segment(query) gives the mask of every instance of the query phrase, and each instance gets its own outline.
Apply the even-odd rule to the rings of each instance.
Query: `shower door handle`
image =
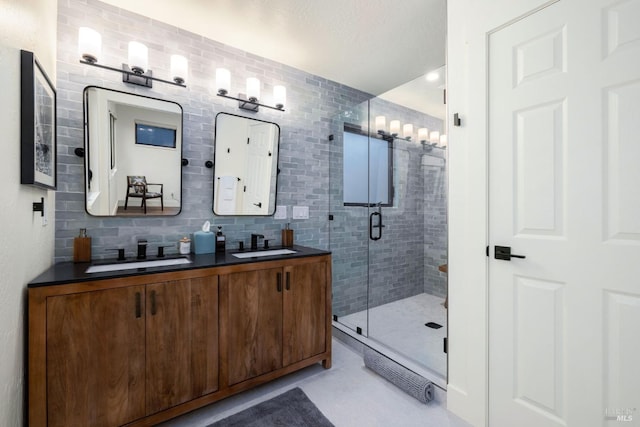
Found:
[[[382,216],[381,212],[372,212],[369,217],[369,229],[370,239],[376,241],[381,239],[382,235],[382,229],[384,226],[382,223]],[[376,236],[374,236],[374,229],[378,228],[378,232]],[[376,224],[374,224],[374,217],[378,218]]]

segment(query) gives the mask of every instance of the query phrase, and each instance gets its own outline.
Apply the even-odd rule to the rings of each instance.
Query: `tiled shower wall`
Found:
[[[369,208],[343,205],[343,174],[342,131],[346,123],[366,126],[367,118],[384,115],[389,119],[399,119],[403,123],[413,123],[415,128],[424,127],[442,132],[444,124],[441,120],[381,99],[375,98],[335,117],[332,125],[334,137],[331,146],[330,173],[331,177],[330,196],[330,212],[333,216],[330,226],[330,248],[333,254],[333,313],[341,316],[426,292],[444,297],[446,285],[445,279],[437,268],[446,258],[446,186],[433,183],[435,179],[445,179],[444,150],[435,148],[430,153],[418,142],[398,139],[394,140],[394,203],[392,207],[381,207],[384,226],[382,239],[375,241],[369,239]],[[444,167],[438,168],[423,166],[431,159]]]
[[[439,271],[438,267],[447,263],[447,239],[448,235],[447,220],[447,175],[446,152],[435,147],[429,154],[422,157],[422,167],[424,182],[424,292],[444,298],[447,293],[447,281],[446,274]]]
[[[331,119],[339,113],[370,98],[368,94],[234,48],[163,23],[93,0],[60,0],[58,11],[58,63],[57,84],[58,106],[58,190],[56,198],[56,261],[71,260],[73,240],[80,228],[87,228],[92,239],[93,258],[113,257],[107,248],[124,247],[132,254],[138,238],[146,238],[152,246],[174,244],[183,236],[199,229],[204,221],[210,220],[214,226],[222,225],[232,248],[237,240],[247,241],[251,232],[259,232],[279,244],[281,227],[291,221],[296,243],[322,248],[328,248],[328,231],[329,141]],[[104,218],[88,216],[84,208],[83,159],[74,155],[74,149],[83,146],[83,89],[89,84],[178,102],[184,109],[183,156],[191,162],[182,170],[182,211],[178,216],[154,218]],[[212,170],[204,167],[205,161],[213,158],[215,114],[229,112],[278,123],[281,131],[277,204],[288,206],[289,218],[294,205],[310,206],[309,220],[275,220],[271,217],[214,217],[212,211]],[[156,77],[168,79],[170,55],[176,53],[186,56],[190,64],[186,89],[155,82],[152,89],[122,84],[120,74],[80,64],[77,52],[77,33],[80,26],[89,26],[102,34],[103,44],[102,63],[114,66],[126,62],[128,41],[137,40],[149,47],[150,68]],[[215,95],[215,68],[220,66],[230,69],[232,76],[232,93],[242,91],[245,78],[252,76],[260,78],[266,98],[275,84],[285,84],[288,98],[285,113],[262,108],[258,114],[241,112],[234,101],[224,99]]]

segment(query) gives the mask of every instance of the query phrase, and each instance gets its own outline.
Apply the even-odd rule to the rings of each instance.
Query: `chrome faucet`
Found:
[[[258,248],[258,239],[264,238],[264,235],[260,234],[251,234],[251,250],[257,250]]]

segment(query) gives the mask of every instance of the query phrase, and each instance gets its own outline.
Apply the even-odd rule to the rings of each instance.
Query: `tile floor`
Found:
[[[444,404],[433,401],[426,405],[413,398],[365,367],[361,356],[350,347],[334,338],[333,347],[332,368],[326,371],[318,364],[256,388],[228,398],[163,424],[166,427],[204,427],[214,422],[296,387],[300,387],[332,423],[337,427],[469,427],[469,425],[453,414],[447,411]]]
[[[443,340],[447,332],[447,313],[443,305],[444,299],[430,294],[423,293],[418,295],[379,306],[369,310],[369,317],[367,326],[367,312],[363,311],[340,317],[340,322],[353,329],[358,325],[362,328],[364,334],[416,362],[427,367],[443,377],[446,377],[447,360],[443,348]],[[424,325],[428,322],[434,322],[444,327],[435,330]]]

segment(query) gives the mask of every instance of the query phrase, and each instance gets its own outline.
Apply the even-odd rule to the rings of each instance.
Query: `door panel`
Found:
[[[147,285],[147,388],[146,399],[148,413],[154,413],[217,390],[217,340],[218,336],[217,323],[217,275],[204,278],[173,281]]]
[[[88,425],[95,426],[109,426],[126,424],[145,415],[144,350],[145,324],[144,313],[144,286],[122,288],[47,298],[47,425],[52,426]]]
[[[618,414],[632,415],[640,398],[640,369],[635,361],[640,359],[640,292],[636,284],[640,273],[640,197],[639,146],[637,142],[640,123],[640,0],[579,2],[574,0],[562,0],[489,35],[489,243],[491,247],[489,262],[489,425],[494,426],[616,426]],[[513,253],[525,255],[526,259],[498,260],[493,257],[494,245],[512,246]]]
[[[326,307],[326,263],[313,263],[311,264],[303,264],[285,268],[285,274],[283,322],[283,367],[294,363],[325,351]]]
[[[604,173],[605,185],[605,207],[604,212],[606,229],[604,237],[612,243],[620,244],[625,242],[639,244],[640,240],[640,198],[628,195],[625,190],[627,183],[640,183],[640,169],[636,163],[640,156],[640,145],[637,141],[637,136],[640,132],[640,122],[638,118],[637,100],[640,99],[640,81],[634,81],[619,86],[607,88],[605,92],[606,111],[605,134],[605,169]]]
[[[566,101],[560,100],[533,106],[524,110],[515,112],[515,124],[516,129],[514,153],[515,206],[513,207],[515,216],[515,226],[514,235],[533,237],[534,236],[562,236],[564,228],[564,198],[563,177],[566,169],[563,160],[566,119]],[[541,176],[538,171],[546,171]]]
[[[229,328],[227,357],[228,363],[228,384],[232,385],[282,367],[282,268],[271,269],[229,274],[228,279],[228,319],[227,323]]]

